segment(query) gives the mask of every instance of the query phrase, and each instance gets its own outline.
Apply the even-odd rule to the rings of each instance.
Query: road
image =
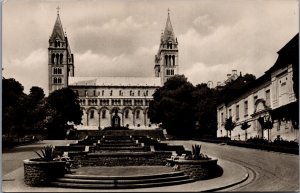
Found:
[[[221,191],[239,191],[237,192],[246,191],[280,191],[278,192],[287,191],[299,191],[299,155],[293,155],[289,154],[274,152],[270,152],[259,150],[226,145],[222,145],[210,143],[203,142],[189,141],[171,141],[168,143],[177,144],[181,144],[190,150],[192,144],[201,144],[202,146],[201,152],[224,160],[228,160],[239,164],[245,167],[249,170],[250,176],[246,182],[235,187],[230,188]]]
[[[168,143],[175,144],[181,144],[190,150],[192,144],[202,144],[202,152],[211,156],[237,163],[245,167],[249,170],[250,176],[248,180],[242,184],[221,191],[277,191],[281,192],[294,191],[299,191],[299,159],[298,155],[294,155],[282,153],[264,151],[232,146],[192,141],[168,141]],[[35,144],[23,146],[12,149],[9,152],[3,151],[2,158],[2,176],[19,168],[23,165],[22,160],[38,156],[33,152],[39,150],[44,146],[48,144],[53,144],[60,145],[67,144],[74,141],[42,141]]]

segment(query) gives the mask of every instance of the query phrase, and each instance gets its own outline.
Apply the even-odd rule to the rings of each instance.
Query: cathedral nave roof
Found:
[[[161,81],[160,77],[69,77],[69,86],[139,86],[156,87],[160,87],[161,85]]]

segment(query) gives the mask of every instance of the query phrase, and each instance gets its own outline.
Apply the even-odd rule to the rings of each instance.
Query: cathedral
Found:
[[[74,126],[79,130],[93,130],[102,129],[111,125],[112,118],[116,113],[120,118],[120,126],[124,126],[133,129],[154,129],[158,126],[151,123],[147,115],[150,101],[154,99],[152,96],[157,88],[161,87],[168,79],[178,73],[178,42],[173,30],[170,18],[170,13],[168,12],[166,24],[164,31],[161,35],[160,44],[159,48],[154,60],[154,72],[153,77],[85,77],[75,76],[74,69],[74,56],[71,51],[67,36],[63,29],[59,13],[58,12],[52,33],[49,40],[48,57],[48,69],[49,93],[67,86],[75,91],[79,97],[80,105],[83,112],[82,125]]]

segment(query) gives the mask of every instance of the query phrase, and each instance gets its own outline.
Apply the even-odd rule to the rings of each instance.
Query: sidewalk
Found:
[[[235,185],[243,182],[247,179],[249,175],[246,168],[245,168],[240,165],[227,161],[218,159],[218,163],[223,169],[223,175],[220,177],[208,180],[197,181],[192,183],[171,186],[147,188],[139,189],[118,189],[114,190],[90,189],[73,189],[50,187],[32,187],[25,185],[24,180],[24,169],[25,168],[21,167],[9,173],[3,177],[2,182],[2,191],[5,192],[96,192],[94,191],[101,192],[189,192],[210,191],[214,191],[224,189]]]

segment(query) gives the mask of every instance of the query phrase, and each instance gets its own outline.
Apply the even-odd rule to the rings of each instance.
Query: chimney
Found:
[[[237,70],[232,70],[232,74],[235,75],[237,74]]]

